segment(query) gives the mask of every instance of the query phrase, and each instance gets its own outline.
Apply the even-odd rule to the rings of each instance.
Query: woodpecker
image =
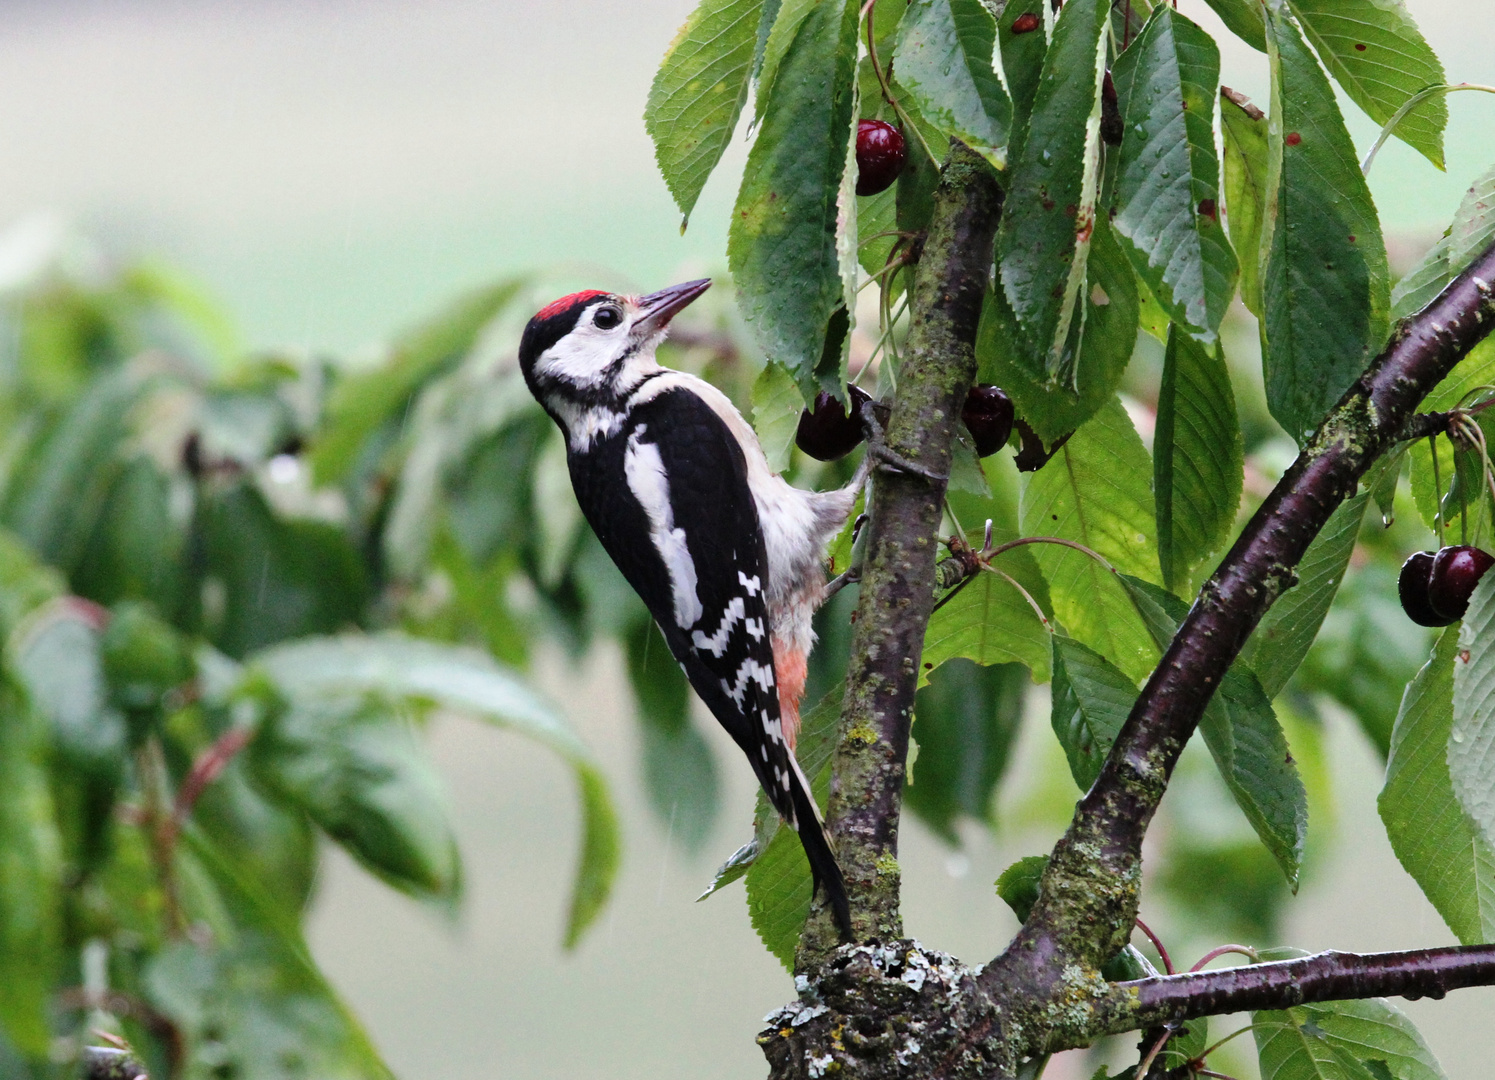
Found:
[[[797,833],[843,938],[851,934],[845,884],[794,750],[813,634],[811,616],[824,598],[826,548],[847,522],[865,471],[846,488],[819,493],[795,488],[771,470],[752,428],[722,392],[696,376],[663,367],[654,358],[672,317],[707,290],[711,281],[702,278],[639,297],[596,291],[575,292],[542,308],[520,338],[519,360],[528,388],[565,435],[570,476],[581,510],[610,556],[646,605],[697,694],[745,753],[771,804]]]

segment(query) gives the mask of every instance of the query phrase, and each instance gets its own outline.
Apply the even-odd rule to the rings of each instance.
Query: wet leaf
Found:
[[[1453,720],[1454,666],[1459,647],[1457,627],[1442,632],[1427,662],[1408,687],[1393,729],[1384,786],[1378,798],[1378,809],[1396,856],[1461,942],[1472,945],[1495,939],[1495,852],[1455,797],[1448,756]]]
[[[657,163],[686,222],[703,187],[727,147],[747,97],[749,77],[763,6],[762,0],[704,0],[688,18],[668,48],[653,81],[645,111],[645,126],[654,143]]]

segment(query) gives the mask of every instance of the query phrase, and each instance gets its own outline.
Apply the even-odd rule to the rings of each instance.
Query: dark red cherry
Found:
[[[1400,601],[1407,616],[1420,626],[1437,627],[1445,626],[1456,620],[1451,618],[1444,618],[1434,611],[1429,599],[1429,588],[1435,555],[1433,551],[1420,551],[1412,554],[1404,563],[1399,576],[1398,587]]]
[[[1107,145],[1118,146],[1124,141],[1124,121],[1119,109],[1119,101],[1111,70],[1107,69],[1104,74],[1102,86],[1102,103],[1100,132],[1103,140]]]
[[[796,434],[796,445],[808,455],[822,461],[835,460],[851,452],[864,438],[864,430],[858,414],[863,403],[871,400],[870,395],[856,386],[848,386],[848,398],[852,408],[850,414],[828,391],[817,394],[814,410],[802,410]]]
[[[973,438],[978,456],[985,457],[995,453],[1008,443],[1014,421],[1014,406],[1007,394],[997,386],[979,385],[970,388],[962,412],[962,419]]]
[[[903,169],[906,159],[906,142],[898,129],[882,120],[859,120],[856,142],[856,157],[858,169],[856,191],[858,195],[875,195],[885,190],[894,183]]]
[[[1433,611],[1449,622],[1462,618],[1467,609],[1471,594],[1484,573],[1495,563],[1495,556],[1469,545],[1443,547],[1433,558],[1428,589],[1429,603]]]

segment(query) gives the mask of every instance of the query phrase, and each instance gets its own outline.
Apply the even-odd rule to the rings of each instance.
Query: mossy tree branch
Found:
[[[856,938],[887,940],[901,937],[897,837],[909,733],[924,633],[933,603],[936,544],[946,483],[885,468],[876,473],[846,691],[834,762],[827,822],[846,878]],[[974,346],[1003,196],[991,166],[963,145],[953,143],[935,194],[933,215],[912,282],[912,321],[886,435],[888,449],[936,474],[948,475],[954,426],[976,373]],[[799,967],[811,965],[839,944],[826,912],[815,911],[800,942]]]

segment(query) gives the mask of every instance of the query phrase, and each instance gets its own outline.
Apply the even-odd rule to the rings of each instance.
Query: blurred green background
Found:
[[[244,344],[358,355],[471,286],[510,270],[554,270],[557,283],[649,288],[722,268],[726,214],[744,153],[739,140],[682,237],[640,119],[652,72],[690,0],[555,4],[458,0],[95,1],[0,5],[0,141],[10,165],[0,177],[0,286],[17,279],[64,234],[90,237],[78,260],[155,256],[202,281],[232,312]],[[647,805],[620,655],[600,650],[577,673],[561,655],[540,658],[539,676],[610,771],[628,844],[619,888],[601,923],[571,955],[558,946],[577,833],[570,775],[545,751],[470,724],[437,724],[434,747],[450,788],[468,876],[464,907],[453,921],[387,889],[332,851],[310,928],[315,953],[405,1080],[481,1077],[759,1076],[765,1068],[752,1039],[763,1014],[792,995],[790,980],[754,937],[737,886],[701,905],[691,903],[718,861],[749,836],[752,782],[714,725],[705,725],[721,766],[725,812],[698,856],[687,856]],[[1329,710],[1322,744],[1335,810],[1316,814],[1306,885],[1267,944],[1371,950],[1444,944],[1453,938],[1394,860],[1374,809],[1380,761],[1358,726]],[[990,884],[1012,859],[1048,849],[1063,816],[1052,792],[1067,786],[1038,692],[998,809],[998,832],[964,827],[958,852],[910,820],[903,847],[908,932],[972,962],[995,953],[1016,926]],[[1470,178],[1495,158],[1495,98],[1451,95],[1447,174],[1438,174],[1398,142],[1387,144],[1371,177],[1394,260],[1405,267],[1445,224]],[[1455,1080],[1485,1077],[1495,1053],[1495,989],[1406,1005]],[[1452,80],[1495,83],[1486,5],[1450,0],[1408,2]],[[1199,0],[1180,7],[1217,35],[1226,82],[1266,105],[1266,59],[1234,41]],[[1150,893],[1143,915],[1194,957],[1208,943]],[[1050,1067],[1055,1080],[1090,1075],[1095,1065],[1079,1055]],[[1369,121],[1345,106],[1363,150],[1375,133]]]

